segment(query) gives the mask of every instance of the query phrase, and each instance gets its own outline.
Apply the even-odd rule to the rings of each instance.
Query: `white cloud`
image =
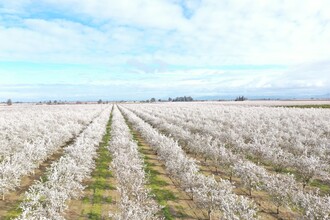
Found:
[[[330,8],[328,1],[240,1],[231,1],[227,2],[210,0],[198,2],[189,7],[189,0],[185,5],[195,11],[188,20],[184,15],[184,9],[177,1],[150,1],[144,0],[132,1],[128,0],[118,1],[63,0],[59,1],[47,0],[48,6],[64,12],[71,13],[72,17],[79,16],[86,16],[102,24],[101,30],[97,27],[89,27],[74,22],[61,20],[45,21],[41,19],[31,19],[23,20],[24,28],[2,28],[1,33],[2,37],[0,46],[4,46],[16,48],[24,48],[29,52],[38,53],[40,48],[40,52],[55,51],[53,55],[57,60],[56,52],[67,53],[67,50],[73,51],[72,58],[83,51],[89,52],[86,56],[95,57],[94,51],[100,51],[99,59],[104,59],[103,54],[120,54],[125,53],[129,56],[130,48],[139,57],[150,56],[168,63],[188,65],[194,64],[203,66],[225,64],[296,64],[327,59],[330,55],[330,45],[328,41],[330,37],[330,16],[328,12]],[[13,37],[17,46],[7,41]],[[22,4],[16,4],[21,11]],[[146,50],[150,47],[155,49],[151,51]],[[23,1],[25,5],[29,5],[27,1]]]
[[[99,65],[109,67],[123,67],[115,73],[122,73],[127,79],[115,83],[130,82],[135,85],[162,89],[169,88],[180,88],[204,90],[212,93],[220,89],[234,89],[241,88],[249,89],[304,88],[319,88],[323,91],[330,87],[329,72],[330,42],[330,2],[326,0],[287,1],[239,0],[226,1],[210,0],[201,1],[197,0],[162,0],[158,1],[142,0],[132,0],[110,1],[79,0],[7,1],[0,1],[0,60],[35,62],[78,63]],[[270,65],[270,64],[287,66],[288,70],[281,69],[231,70],[220,69],[226,65]],[[54,11],[57,16],[43,17],[38,14],[45,11]],[[106,82],[97,78],[95,82]]]
[[[123,0],[119,1],[113,0],[112,1],[104,0],[95,1],[91,0],[49,0],[50,3],[64,7],[68,10],[82,14],[86,14],[92,17],[98,21],[109,20],[115,20],[120,23],[124,23],[132,25],[137,25],[143,27],[161,28],[170,29],[176,28],[184,23],[184,20],[181,12],[181,8],[176,4],[172,4],[170,1],[162,0],[157,1],[143,0],[132,1],[130,0]]]

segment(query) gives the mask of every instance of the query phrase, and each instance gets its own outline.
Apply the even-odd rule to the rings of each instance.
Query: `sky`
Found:
[[[295,98],[330,97],[330,1],[312,0],[76,0],[0,0],[0,101],[5,101],[10,98],[14,101],[75,100],[144,100],[152,97],[164,99],[185,95],[197,98],[215,98],[224,99],[243,95],[247,97]]]

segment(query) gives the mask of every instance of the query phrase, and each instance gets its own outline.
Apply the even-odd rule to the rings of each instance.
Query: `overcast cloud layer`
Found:
[[[17,100],[31,101],[52,99],[71,100],[91,100],[100,98],[113,100],[130,99],[162,98],[185,95],[197,97],[233,97],[240,95],[255,97],[323,97],[330,92],[330,1],[311,1],[293,0],[288,1],[240,0],[221,1],[217,0],[86,0],[18,0],[12,1],[0,0],[0,102],[10,98]]]

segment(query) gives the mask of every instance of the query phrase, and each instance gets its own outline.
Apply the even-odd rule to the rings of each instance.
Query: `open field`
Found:
[[[313,106],[317,107],[321,106],[325,106],[329,107],[330,105],[330,100],[247,100],[243,101],[206,101],[200,102],[202,101],[197,101],[197,103],[211,104],[230,105],[239,105],[258,106],[301,106],[299,107],[308,106]]]
[[[243,102],[203,102],[179,103],[62,105],[42,106],[24,104],[8,106],[0,106],[0,191],[1,195],[0,208],[0,219],[189,219],[330,219],[330,117],[330,101],[245,101]]]

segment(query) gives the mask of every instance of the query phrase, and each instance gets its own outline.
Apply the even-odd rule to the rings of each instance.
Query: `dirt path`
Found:
[[[38,168],[33,171],[31,175],[26,176],[22,177],[20,187],[16,190],[6,194],[5,196],[5,200],[0,200],[0,219],[10,219],[16,217],[20,214],[19,204],[24,200],[24,194],[35,181],[40,180],[45,174],[47,169],[53,162],[57,160],[64,155],[64,149],[68,146],[74,143],[76,139],[92,122],[91,120],[77,135],[73,137],[63,145],[56,151],[40,164]]]
[[[101,170],[97,169],[98,170],[94,171],[91,179],[85,181],[83,184],[87,186],[84,191],[84,195],[81,199],[71,200],[68,203],[69,208],[65,213],[65,218],[70,220],[83,219],[109,219],[109,213],[111,212],[115,213],[117,209],[116,205],[119,200],[119,194],[116,190],[115,186],[117,185],[116,181],[111,172],[112,171],[102,171],[101,177],[99,174]],[[107,169],[109,168],[107,163]]]
[[[276,207],[271,201],[269,196],[266,192],[262,191],[258,191],[254,190],[250,198],[255,201],[258,206],[259,211],[258,216],[262,219],[270,220],[281,219],[298,219],[302,216],[285,207],[280,207],[280,213],[276,215]],[[213,175],[217,180],[224,179],[230,180],[230,172],[227,170],[220,167],[217,167],[209,160],[205,162],[203,156],[197,156],[193,153],[189,153],[189,151],[183,147],[183,149],[189,157],[196,159],[200,167],[200,172],[206,175]],[[239,195],[243,195],[244,196],[249,197],[248,190],[242,187],[242,183],[240,179],[233,176],[232,178],[232,182],[235,187],[234,192]],[[168,132],[163,130],[156,128],[159,132],[167,136],[168,136]],[[142,118],[146,123],[151,124],[143,118]]]
[[[115,178],[114,179],[113,173],[109,170],[109,166],[112,160],[109,150],[107,149],[109,142],[110,138],[111,122],[112,117],[110,115],[110,119],[107,125],[106,132],[100,145],[98,149],[98,156],[96,160],[96,167],[92,174],[92,178],[85,181],[84,184],[86,186],[83,197],[80,199],[70,200],[68,203],[69,208],[65,213],[64,217],[71,220],[84,219],[93,219],[97,220],[110,219],[109,214],[110,212],[114,213],[118,210],[117,205],[119,198],[119,193],[114,186],[118,185]]]
[[[285,170],[281,171],[277,171],[275,166],[273,165],[268,161],[264,159],[257,159],[259,158],[252,156],[254,155],[248,155],[250,156],[244,158],[246,159],[256,164],[257,164],[265,169],[270,173],[290,173],[296,175],[294,176],[299,176],[299,173],[295,170],[291,168],[286,168]],[[321,178],[317,176],[306,186],[305,190],[308,191],[312,191],[319,190],[320,194],[323,195],[328,195],[330,192],[330,185],[326,181],[321,179]],[[176,121],[172,119],[167,119],[169,118],[156,114],[156,115],[148,113],[147,114],[164,119],[166,121],[180,127],[182,125]],[[204,132],[202,128],[197,129],[193,129],[188,127],[189,128],[185,128],[190,132],[196,133]],[[296,178],[296,181],[300,186],[298,187],[302,187],[302,180],[300,178]],[[149,123],[150,121],[143,117],[139,115],[144,121]],[[168,134],[168,132],[164,130],[163,134]],[[136,114],[138,112],[136,111],[132,111]],[[217,120],[213,120],[214,122],[218,122]],[[212,135],[215,139],[216,137]]]
[[[199,209],[190,197],[179,187],[178,182],[169,175],[166,170],[164,163],[158,159],[156,152],[146,143],[139,133],[135,130],[129,125],[134,138],[138,143],[140,153],[143,155],[144,161],[146,165],[146,172],[149,173],[150,179],[148,186],[156,197],[157,202],[164,206],[163,210],[163,214],[166,219],[208,219],[206,210]]]
[[[232,183],[235,187],[234,192],[238,195],[242,195],[251,198],[258,206],[259,211],[258,216],[262,219],[268,220],[281,219],[299,219],[300,216],[298,214],[293,212],[289,209],[284,207],[280,207],[280,213],[276,215],[276,206],[270,201],[270,197],[266,192],[262,191],[252,190],[252,197],[249,196],[248,190],[242,187],[242,183],[240,179],[232,175]],[[200,170],[204,175],[214,175],[215,179],[219,180],[222,179],[230,180],[229,171],[215,166],[209,161],[205,162],[203,157],[192,155],[194,154],[187,153],[188,156],[195,159],[199,162]]]
[[[64,148],[69,145],[73,143],[75,139],[75,137],[74,137],[54,153],[50,156],[45,161],[40,164],[38,168],[34,170],[33,174],[29,175],[30,176],[25,176],[21,179],[21,183],[19,188],[16,190],[9,193],[5,195],[5,200],[0,200],[0,219],[9,219],[9,218],[17,216],[20,212],[19,208],[18,207],[20,203],[24,198],[24,194],[35,181],[40,180],[41,177],[44,176],[47,169],[53,162],[57,160],[62,156],[64,155]]]

